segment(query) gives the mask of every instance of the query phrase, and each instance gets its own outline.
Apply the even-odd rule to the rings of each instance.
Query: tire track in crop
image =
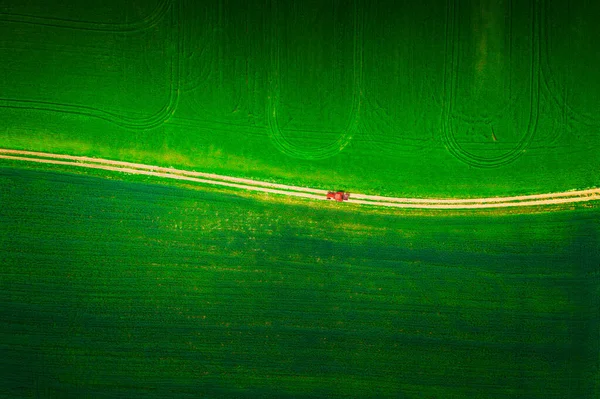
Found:
[[[597,42],[600,31],[598,23],[600,16],[600,7],[597,2],[583,1],[570,1],[554,2],[546,0],[542,8],[542,24],[541,31],[543,39],[542,66],[543,85],[548,91],[555,105],[566,114],[563,118],[565,122],[572,120],[585,125],[592,126],[600,126],[600,118],[598,111],[600,104],[600,79],[598,79],[597,67],[600,62],[600,53]],[[590,97],[595,101],[590,105]],[[595,34],[589,31],[595,28]],[[562,64],[562,71],[558,70]]]
[[[231,2],[224,0],[205,1],[201,4],[188,0],[183,24],[188,38],[183,57],[186,69],[182,84],[187,107],[181,107],[188,112],[187,116],[203,126],[212,127],[217,124],[243,128],[256,122],[264,112],[264,71],[260,69],[260,62],[266,58],[263,40],[265,21],[266,1],[256,2]]]
[[[363,81],[364,115],[361,119],[365,136],[369,142],[380,153],[395,157],[420,155],[433,149],[434,131],[439,130],[441,99],[443,95],[443,57],[439,57],[444,51],[444,23],[447,19],[446,12],[446,0],[437,0],[425,8],[418,2],[405,0],[389,2],[378,7],[365,7],[364,74],[370,78]]]
[[[181,0],[164,0],[154,11],[151,18],[152,22],[142,26],[149,29],[154,23],[158,15],[160,21],[166,14],[170,15],[167,44],[174,43],[174,48],[170,50],[169,70],[170,75],[167,101],[160,109],[149,115],[143,116],[130,116],[126,113],[120,113],[92,106],[78,105],[49,101],[0,97],[0,107],[5,108],[46,111],[72,114],[105,120],[127,129],[150,129],[158,127],[168,120],[174,113],[179,101],[181,67],[180,56],[183,40],[180,21],[181,11]],[[139,30],[141,29],[118,31],[111,30],[119,24],[99,24],[94,28],[93,23],[89,29],[77,24],[66,26],[66,22],[62,25],[58,25],[55,27],[82,30],[102,31],[116,33],[126,33]]]
[[[42,17],[28,14],[13,13],[9,12],[0,13],[0,21],[6,22],[37,25],[59,28],[73,29],[81,31],[94,31],[118,33],[133,32],[137,32],[149,29],[157,25],[164,17],[172,5],[172,1],[179,1],[177,0],[160,0],[156,6],[149,14],[138,20],[132,22],[122,23],[106,23],[55,18]]]
[[[220,181],[189,176],[181,173],[172,173],[160,171],[169,168],[154,168],[157,170],[149,170],[145,168],[126,167],[122,165],[115,167],[113,162],[109,162],[95,163],[74,162],[69,160],[63,160],[39,158],[33,158],[5,155],[0,155],[0,159],[14,160],[48,164],[69,166],[125,173],[158,177],[192,182],[211,185],[216,185],[233,188],[292,196],[321,200],[325,200],[324,195],[317,195],[304,192],[286,191],[265,187],[235,183],[225,180]]]
[[[184,94],[192,93],[197,90],[205,89],[207,83],[215,69],[212,61],[211,54],[216,51],[219,27],[215,23],[214,18],[210,18],[211,10],[209,2],[198,4],[193,8],[193,1],[186,1],[185,16],[182,16],[183,33],[187,38],[186,43],[182,48],[182,59],[185,66],[185,70],[181,80],[181,89]]]
[[[470,39],[477,38],[479,42],[471,44],[473,48],[465,47],[461,35],[465,35],[465,23],[461,19],[461,13],[467,13],[459,8],[468,2],[448,0],[448,10],[446,50],[445,97],[443,109],[443,125],[442,134],[445,146],[453,157],[471,166],[486,168],[498,167],[511,163],[522,155],[531,143],[537,129],[539,102],[539,62],[540,40],[538,7],[536,1],[530,3],[528,13],[516,7],[524,4],[512,0],[508,2],[508,34],[499,35],[506,27],[500,19],[501,13],[497,10],[484,10],[485,6],[481,6],[482,26],[474,26],[475,32]],[[491,81],[490,86],[501,95],[508,91],[509,96],[500,107],[487,108],[492,99],[481,97],[483,92],[490,89],[484,84],[486,80]],[[515,51],[513,41],[519,40],[523,37],[527,37],[531,57],[523,64],[514,59],[524,52],[517,45]],[[513,80],[512,76],[519,73],[513,68],[528,68],[528,84],[525,93],[519,93],[519,79]],[[496,156],[487,156],[485,152],[497,152],[499,143],[513,143],[513,147]],[[471,86],[458,80],[463,70],[473,75]],[[459,110],[463,103],[473,107],[482,107],[478,113],[468,115],[466,110]],[[470,60],[460,53],[466,49],[476,54],[472,61],[478,60],[472,66],[468,64]],[[457,139],[457,132],[473,142],[469,149],[464,139]],[[502,75],[508,75],[508,82],[493,81]],[[514,104],[520,96],[527,105],[523,107]],[[508,44],[508,49],[502,52],[502,37]],[[492,42],[492,54],[498,59],[492,59],[487,53]],[[528,32],[524,34],[517,29],[529,26]],[[514,132],[523,129],[524,133],[520,136]],[[488,5],[491,9],[495,0],[490,0]],[[523,126],[512,119],[523,120]],[[521,23],[515,28],[513,19]],[[475,11],[472,11],[472,19],[476,21]],[[492,70],[499,67],[499,71]]]
[[[200,184],[221,186],[246,190],[318,200],[326,200],[326,190],[279,184],[221,175],[127,162],[81,156],[77,156],[8,149],[0,149],[0,159],[102,170],[186,181]],[[584,190],[505,197],[476,198],[460,199],[404,198],[359,194],[352,194],[349,203],[363,205],[413,209],[469,209],[508,208],[530,206],[536,206],[557,205],[600,200],[600,188],[592,188]]]
[[[337,135],[337,139],[327,144],[311,146],[303,146],[296,144],[286,136],[284,129],[279,124],[279,117],[281,90],[281,59],[280,55],[281,49],[277,24],[282,19],[278,10],[277,0],[273,0],[271,4],[272,10],[272,30],[270,40],[270,47],[271,75],[269,79],[269,92],[267,110],[267,114],[270,138],[275,147],[283,153],[295,158],[310,160],[326,159],[339,153],[348,145],[358,130],[358,122],[361,101],[360,88],[362,77],[362,54],[363,48],[362,33],[363,27],[362,8],[358,4],[358,0],[352,0],[353,14],[353,57],[352,66],[353,70],[351,107],[346,125],[341,132],[316,131],[309,129],[298,129],[303,132],[317,134]]]

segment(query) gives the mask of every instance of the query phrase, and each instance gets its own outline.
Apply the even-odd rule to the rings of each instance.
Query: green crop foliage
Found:
[[[0,397],[36,397],[326,397],[594,399],[600,397],[600,212],[597,204],[481,211],[402,211],[296,199],[91,170],[0,161]],[[311,187],[390,196],[464,198],[559,192],[599,186],[600,104],[599,2],[568,0],[384,0],[210,0],[78,1],[6,0],[0,8],[0,147],[100,157]]]
[[[528,215],[505,215],[489,212],[423,216],[375,214],[343,207],[322,208],[260,201],[235,195],[58,173],[0,168],[0,254],[2,261],[0,284],[3,391],[8,397],[125,395],[129,397],[162,397],[175,395],[303,397],[596,398],[600,325],[599,234],[598,208]]]
[[[501,195],[561,191],[597,186],[600,94],[599,53],[597,48],[599,4],[592,2],[570,1],[379,1],[374,5],[363,0],[309,1],[219,1],[153,0],[141,2],[104,1],[93,6],[73,1],[70,7],[30,2],[9,1],[2,14],[3,60],[0,106],[4,130],[0,131],[0,146],[142,162],[318,187],[386,195],[453,197]]]

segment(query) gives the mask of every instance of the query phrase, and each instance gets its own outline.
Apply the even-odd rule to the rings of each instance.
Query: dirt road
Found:
[[[7,149],[0,149],[0,159],[69,166],[167,178],[210,185],[214,185],[275,194],[306,198],[317,200],[326,200],[326,190],[285,185],[235,177],[134,163],[87,157]],[[349,203],[376,206],[421,209],[467,209],[500,208],[564,204],[589,201],[600,200],[600,187],[592,189],[521,196],[460,199],[436,199],[385,197],[381,196],[352,193]]]

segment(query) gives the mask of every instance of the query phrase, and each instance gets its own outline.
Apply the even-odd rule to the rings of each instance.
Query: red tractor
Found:
[[[334,191],[329,191],[327,194],[327,199],[332,199],[339,202],[348,201],[349,197],[350,194],[342,191],[332,192]]]

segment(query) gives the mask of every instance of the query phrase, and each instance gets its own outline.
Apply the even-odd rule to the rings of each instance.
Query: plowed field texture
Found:
[[[86,0],[0,0],[0,149],[48,152],[45,164],[0,156],[0,398],[136,398],[209,397],[465,399],[596,399],[600,397],[600,203],[592,192],[584,202],[551,204],[483,209],[401,209],[312,199],[315,190],[345,190],[355,194],[421,199],[484,199],[554,193],[600,188],[600,2],[588,0]],[[61,154],[130,162],[314,189],[304,197],[162,178],[158,175],[58,164]]]

